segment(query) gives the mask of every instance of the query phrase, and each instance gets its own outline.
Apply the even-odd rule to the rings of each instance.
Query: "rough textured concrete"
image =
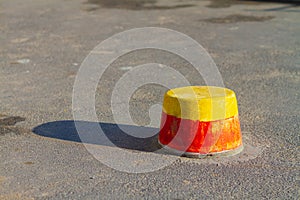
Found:
[[[295,4],[287,4],[255,2],[239,3],[232,1],[149,1],[118,3],[118,1],[107,1],[55,0],[0,0],[0,162],[0,199],[133,199],[149,198],[154,199],[290,199],[299,199],[299,177],[300,89],[300,34],[299,7]],[[119,172],[104,165],[89,154],[82,144],[62,135],[72,133],[64,131],[64,126],[46,126],[60,124],[65,120],[72,120],[72,90],[77,70],[85,57],[98,43],[112,35],[127,29],[146,26],[154,26],[170,28],[187,34],[203,45],[211,53],[219,68],[226,86],[236,92],[239,104],[241,124],[246,148],[241,155],[231,158],[213,161],[178,158],[173,164],[155,172],[143,174],[134,174]],[[171,66],[185,75],[192,84],[204,84],[202,78],[195,74],[187,62],[171,54],[154,50],[142,50],[122,57],[112,64],[99,84],[96,100],[96,107],[99,121],[103,123],[114,123],[110,109],[110,97],[115,83],[123,74],[126,67],[151,62],[162,63]],[[131,99],[131,113],[135,122],[140,125],[149,124],[148,108],[153,104],[161,101],[165,88],[152,85],[141,87]],[[147,149],[126,148],[145,156],[151,154]],[[49,129],[51,137],[40,131],[31,131]],[[67,131],[75,127],[65,124]]]

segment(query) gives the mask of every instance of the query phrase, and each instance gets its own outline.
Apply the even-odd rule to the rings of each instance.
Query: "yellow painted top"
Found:
[[[163,112],[169,115],[175,116],[179,118],[194,120],[205,121],[212,121],[229,118],[234,116],[238,114],[237,100],[235,94],[232,90],[225,88],[210,86],[187,86],[189,87],[184,87],[172,89],[166,92],[164,97],[163,108]]]

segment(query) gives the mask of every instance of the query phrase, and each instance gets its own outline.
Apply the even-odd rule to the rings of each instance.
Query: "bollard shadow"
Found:
[[[129,125],[120,124],[104,123],[81,121],[76,121],[76,127],[75,125],[75,121],[71,120],[67,120],[65,121],[57,121],[45,123],[33,128],[32,132],[40,136],[75,142],[92,144],[99,145],[110,146],[114,147],[116,146],[121,148],[142,151],[149,152],[153,152],[162,148],[158,143],[157,138],[159,130],[158,128],[145,127]],[[143,136],[151,136],[145,138],[137,137],[138,135]],[[80,135],[79,137],[78,130],[80,130]],[[101,129],[98,129],[100,125]],[[124,129],[126,133],[123,131]]]

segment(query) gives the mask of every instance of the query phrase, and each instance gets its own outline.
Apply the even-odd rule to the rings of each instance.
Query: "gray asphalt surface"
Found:
[[[175,1],[167,0],[118,3],[118,1],[100,0],[87,1],[31,0],[0,0],[0,175],[0,199],[210,199],[299,199],[299,181],[300,83],[300,8],[295,4],[287,4],[256,2],[214,1]],[[133,28],[146,26],[163,27],[176,30],[188,35],[200,43],[212,56],[218,66],[225,85],[235,91],[238,99],[242,132],[245,148],[241,154],[228,158],[216,158],[203,160],[177,157],[175,162],[164,168],[153,172],[138,174],[121,172],[103,164],[93,157],[79,141],[72,121],[72,91],[77,71],[81,63],[90,51],[99,43],[114,34]],[[120,132],[113,127],[114,122],[110,108],[110,98],[115,84],[128,67],[151,62],[163,63],[179,71],[194,85],[204,84],[202,79],[187,62],[172,54],[155,50],[143,50],[125,55],[112,64],[99,84],[96,97],[96,109],[100,123],[113,123],[106,127],[108,134],[114,135]],[[150,106],[161,101],[166,88],[155,85],[147,85],[140,88],[133,96],[130,102],[132,118],[140,126],[148,124],[150,119],[148,113]],[[159,156],[151,151],[151,142],[143,140],[142,146],[125,138],[118,145],[143,157]],[[118,162],[110,153],[111,147],[99,144],[98,148],[106,149],[108,153],[102,156]],[[173,155],[163,154],[166,161],[174,159]]]

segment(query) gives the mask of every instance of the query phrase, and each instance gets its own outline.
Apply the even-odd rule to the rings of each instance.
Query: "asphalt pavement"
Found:
[[[121,1],[97,0],[12,0],[8,1],[0,0],[0,199],[299,199],[299,144],[300,122],[300,13],[299,2],[285,3],[281,2],[218,0],[206,1],[137,0]],[[81,141],[76,131],[72,109],[72,98],[75,79],[82,62],[93,48],[101,42],[115,34],[128,30],[143,27],[161,27],[171,29],[186,34],[202,45],[209,53],[217,65],[225,86],[235,91],[238,101],[240,119],[245,149],[239,154],[231,157],[196,159],[175,156],[166,152],[157,153],[156,136],[144,139],[133,139],[121,133],[116,124],[111,109],[111,98],[115,85],[122,76],[136,66],[147,63],[159,63],[171,67],[182,74],[193,85],[205,85],[204,80],[187,61],[171,53],[156,49],[145,49],[128,53],[120,57],[107,68],[98,84],[95,99],[97,121],[79,122],[86,126],[99,123],[114,142],[115,146],[91,141],[90,145],[105,152],[97,157]],[[130,114],[135,124],[127,124],[132,132],[138,133],[150,131],[158,131],[158,127],[145,127],[151,120],[148,111],[152,105],[162,102],[166,88],[155,84],[149,84],[138,88],[130,100]],[[165,160],[165,166],[147,173],[132,173],[118,170],[127,168],[129,164],[149,167],[154,169]],[[136,159],[124,162],[114,153],[116,149],[122,149],[127,155],[137,155]],[[165,80],[177,82],[175,78],[165,74]],[[149,66],[149,77],[155,75]],[[154,114],[154,118],[159,121],[160,115]],[[165,39],[157,38],[162,44]]]

